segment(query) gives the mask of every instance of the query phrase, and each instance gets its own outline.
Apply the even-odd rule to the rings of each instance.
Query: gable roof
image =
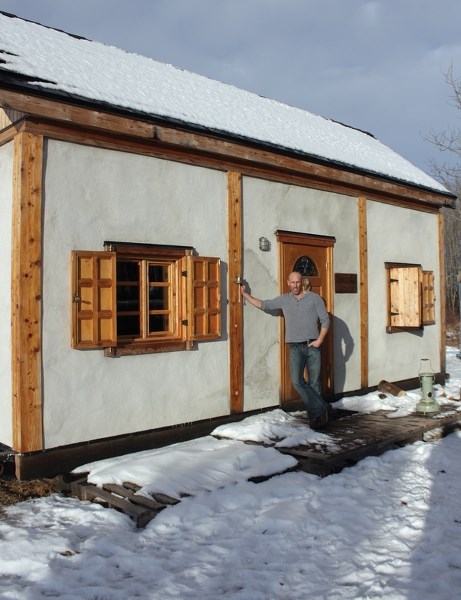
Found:
[[[63,98],[124,111],[141,116],[155,118],[263,145],[309,158],[373,174],[453,196],[444,186],[369,134],[314,114],[166,64],[23,19],[0,11],[0,85],[25,88],[31,93]]]

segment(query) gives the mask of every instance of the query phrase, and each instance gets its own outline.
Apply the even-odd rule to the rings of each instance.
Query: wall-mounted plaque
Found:
[[[358,290],[357,285],[357,274],[339,273],[335,273],[335,293],[357,293]]]

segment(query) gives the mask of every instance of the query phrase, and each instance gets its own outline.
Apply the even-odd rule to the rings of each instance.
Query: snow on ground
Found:
[[[225,439],[208,436],[195,441],[82,466],[94,482],[137,481],[146,495],[152,490],[178,495],[187,492],[195,494],[164,510],[144,529],[137,530],[130,518],[120,513],[58,494],[9,507],[0,516],[0,599],[76,598],[89,600],[170,599],[294,600],[310,598],[333,600],[384,598],[388,600],[454,600],[461,590],[461,432],[432,443],[421,442],[366,459],[336,475],[323,478],[301,472],[289,472],[255,485],[247,480],[254,475],[274,473],[289,467],[292,459],[277,452],[276,446],[307,441],[328,442],[328,433],[311,432],[299,418],[278,410],[214,431]],[[370,395],[342,400],[341,407],[370,412],[387,407],[390,416],[412,412],[420,397],[417,389],[401,398]],[[451,377],[447,386],[436,388],[437,401],[460,408],[461,362],[455,349],[447,348],[447,364]],[[242,439],[263,440],[275,447],[244,445]]]

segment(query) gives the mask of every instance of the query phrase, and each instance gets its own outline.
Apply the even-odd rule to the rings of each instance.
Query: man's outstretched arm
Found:
[[[247,291],[246,285],[243,283],[240,287],[240,292],[243,298],[249,302],[249,303],[258,308],[261,309],[262,303],[263,302],[259,299],[254,297],[250,294]]]

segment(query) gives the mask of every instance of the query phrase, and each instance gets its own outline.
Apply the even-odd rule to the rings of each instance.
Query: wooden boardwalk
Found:
[[[298,468],[307,472],[323,476],[336,473],[368,456],[376,456],[388,450],[421,440],[428,441],[442,437],[461,428],[461,412],[457,412],[456,408],[443,406],[440,412],[435,415],[427,416],[414,414],[395,418],[388,418],[392,413],[380,411],[369,414],[338,411],[338,418],[330,422],[325,432],[334,441],[334,448],[331,444],[325,445],[319,444],[289,448],[278,448],[279,451],[294,456],[298,461]]]
[[[99,486],[88,482],[86,476],[68,474],[55,477],[52,482],[55,491],[74,496],[82,500],[87,500],[111,508],[118,510],[129,516],[135,523],[137,528],[143,528],[162,510],[169,505],[177,504],[180,500],[168,496],[164,494],[153,494],[151,499],[135,493],[142,487],[130,482],[126,482],[122,485],[110,484]]]
[[[339,472],[344,468],[355,464],[368,456],[376,456],[388,450],[421,440],[428,441],[440,438],[456,430],[461,429],[461,412],[457,412],[455,407],[441,407],[441,412],[436,415],[424,416],[412,415],[389,419],[389,412],[381,411],[368,414],[337,411],[335,419],[330,422],[325,432],[331,438],[328,444],[319,443],[291,448],[276,448],[281,452],[293,456],[299,462],[292,470],[301,470],[324,477]],[[84,500],[89,500],[123,512],[133,520],[138,528],[143,527],[168,505],[175,504],[180,501],[161,494],[154,494],[149,498],[135,494],[141,486],[128,482],[118,485],[110,484],[99,486],[89,483],[85,476],[69,474],[53,478],[52,483],[56,491],[70,494]],[[270,477],[254,477],[251,481],[262,482]]]

